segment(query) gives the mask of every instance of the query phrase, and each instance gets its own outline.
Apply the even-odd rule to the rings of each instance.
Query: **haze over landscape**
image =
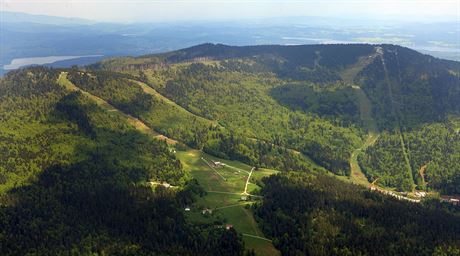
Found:
[[[345,0],[304,1],[258,0],[243,1],[155,0],[38,1],[0,0],[0,255],[394,255],[460,255],[460,0]]]
[[[62,55],[103,55],[107,57],[156,53],[190,46],[205,42],[221,43],[235,45],[282,44],[381,43],[389,43],[403,45],[439,57],[456,60],[460,59],[459,30],[459,2],[455,1],[378,1],[374,0],[358,1],[211,1],[138,1],[134,3],[122,1],[20,1],[2,0],[1,63],[4,69],[13,59]],[[87,58],[76,62],[64,62],[65,65],[94,62],[101,58]]]

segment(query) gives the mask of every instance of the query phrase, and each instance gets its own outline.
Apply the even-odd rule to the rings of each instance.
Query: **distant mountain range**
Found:
[[[36,23],[54,25],[66,25],[77,24],[81,25],[86,24],[93,24],[97,22],[79,18],[67,17],[61,17],[45,15],[37,15],[18,12],[1,12],[3,22],[14,23]]]
[[[421,24],[374,20],[363,24],[354,20],[315,17],[277,18],[273,19],[233,21],[199,21],[183,23],[144,23],[124,24],[104,23],[75,18],[69,18],[8,12],[2,12],[1,36],[0,41],[2,52],[0,58],[0,66],[10,64],[13,59],[36,57],[79,55],[102,55],[106,57],[121,56],[135,56],[174,50],[206,42],[221,43],[233,45],[246,45],[277,44],[286,45],[348,43],[389,43],[402,45],[443,58],[456,60],[460,59],[459,52],[460,46],[456,36],[459,32],[457,22],[437,22]],[[66,65],[78,64],[82,61],[74,62],[68,61]]]

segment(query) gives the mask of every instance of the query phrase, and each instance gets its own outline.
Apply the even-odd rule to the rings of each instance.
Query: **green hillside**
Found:
[[[420,162],[417,149],[411,146],[417,144],[430,145],[422,150],[439,155],[457,158],[456,143],[447,143],[442,147],[433,145],[424,137],[416,139],[408,134],[432,127],[449,126],[449,116],[459,116],[460,88],[460,63],[437,59],[406,48],[392,45],[315,45],[293,46],[259,46],[237,47],[222,45],[205,44],[163,54],[104,61],[91,68],[106,70],[116,70],[135,76],[192,113],[216,121],[230,132],[257,139],[299,151],[319,165],[337,174],[350,176],[352,181],[356,176],[359,183],[365,184],[362,174],[352,175],[351,165],[356,170],[366,171],[367,180],[372,181],[381,178],[377,184],[410,191],[414,188],[441,190],[444,185],[455,184],[460,171],[459,166],[443,160],[431,165],[430,174],[422,184],[419,169],[431,159],[424,157],[425,163]],[[387,134],[394,137],[390,143]]]
[[[342,255],[455,255],[459,250],[459,207],[440,203],[440,195],[460,195],[460,63],[442,60],[394,45],[304,45],[288,46],[270,45],[237,47],[218,44],[204,44],[172,52],[135,57],[112,58],[87,67],[66,69],[34,67],[10,72],[0,80],[0,192],[0,251],[6,255]]]
[[[2,115],[1,144],[3,151],[1,163],[2,191],[0,198],[0,249],[3,255],[23,255],[92,254],[155,255],[159,253],[168,255],[225,254],[227,249],[233,255],[243,252],[242,241],[235,233],[216,230],[205,236],[202,232],[209,233],[207,228],[189,224],[181,210],[185,202],[196,199],[195,190],[181,164],[170,151],[164,142],[151,138],[152,134],[141,133],[120,113],[99,105],[92,99],[79,92],[73,92],[57,83],[60,72],[41,68],[35,68],[22,71],[10,72],[0,83]],[[150,180],[159,180],[182,186],[187,193],[178,193],[159,188],[153,189],[145,184]]]
[[[266,185],[260,194],[264,196],[263,204],[255,208],[256,217],[261,219],[261,226],[264,233],[273,238],[275,246],[280,250],[283,255],[458,255],[459,249],[460,215],[446,212],[438,208],[429,208],[422,204],[406,202],[372,192],[360,186],[344,183],[333,178],[324,176],[290,172],[272,176],[263,180]]]

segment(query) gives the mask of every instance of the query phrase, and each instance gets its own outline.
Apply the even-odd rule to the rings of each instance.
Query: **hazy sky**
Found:
[[[77,17],[101,21],[136,22],[187,20],[243,19],[248,18],[259,18],[293,16],[329,16],[351,18],[398,18],[418,20],[443,19],[447,18],[460,20],[460,0],[322,0],[318,1],[304,0],[245,0],[204,0],[200,1],[194,0],[68,0],[0,0],[2,11],[13,11],[58,16]]]

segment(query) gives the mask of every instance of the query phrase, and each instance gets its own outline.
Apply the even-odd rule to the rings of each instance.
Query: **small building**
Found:
[[[241,195],[241,200],[243,201],[247,201],[248,200],[247,196],[243,195],[242,197]]]
[[[204,208],[202,211],[203,216],[204,215],[208,214],[212,214],[213,212],[213,210],[208,208]]]
[[[217,161],[212,161],[213,165],[216,167],[223,167],[226,165],[224,163]]]
[[[428,194],[424,191],[416,191],[415,194],[417,197],[424,197]]]
[[[457,199],[451,198],[449,202],[454,205],[459,205],[460,201],[459,199]]]
[[[225,227],[226,230],[229,230],[234,227],[233,226],[232,224],[226,224]]]
[[[460,205],[460,197],[452,196],[441,196],[440,199],[441,202],[449,203],[456,206]]]
[[[186,212],[190,212],[191,208],[190,210],[190,207],[186,207],[185,210]]]

